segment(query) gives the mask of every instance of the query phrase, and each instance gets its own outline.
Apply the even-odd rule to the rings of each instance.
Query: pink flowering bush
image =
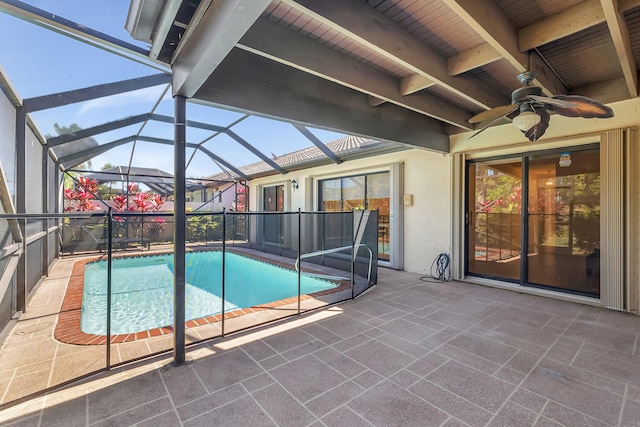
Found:
[[[129,184],[127,194],[117,195],[112,197],[114,212],[129,212],[152,213],[159,212],[166,199],[160,195],[149,191],[141,191],[136,183]],[[166,222],[164,218],[158,217],[147,219],[140,215],[133,220],[132,225],[136,235],[144,231],[148,232],[155,237],[164,229]],[[115,214],[114,221],[121,223],[125,223],[125,219],[121,216]]]
[[[97,208],[94,204],[95,194],[98,189],[97,181],[84,177],[79,177],[77,182],[72,189],[64,189],[64,197],[65,201],[64,208],[64,212],[77,211],[93,211]]]

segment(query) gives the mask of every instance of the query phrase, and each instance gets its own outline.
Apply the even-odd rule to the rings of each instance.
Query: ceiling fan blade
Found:
[[[533,95],[528,95],[528,98],[537,102],[561,108],[571,108],[576,106],[576,104],[565,100],[561,100],[556,97],[551,98],[543,96]]]
[[[562,101],[566,101],[575,105],[571,107],[550,106],[551,110],[556,112],[561,115],[571,117],[594,118],[609,118],[614,116],[613,110],[609,107],[600,102],[587,97],[575,95],[557,95],[553,98]]]
[[[474,116],[467,121],[470,123],[477,123],[482,122],[488,120],[494,120],[497,116],[497,118],[501,118],[514,111],[520,106],[517,105],[510,104],[508,105],[500,106],[480,113]]]
[[[541,117],[541,121],[530,129],[525,132],[525,136],[532,142],[537,141],[540,137],[544,135],[549,125],[550,116],[548,112],[545,108],[537,108],[534,112]]]
[[[514,110],[518,108],[517,104],[516,106],[510,106],[515,108],[509,110],[505,112],[501,115],[496,117],[483,126],[483,127],[468,138],[469,139],[473,138],[474,137],[488,128],[494,123],[505,117],[506,117],[511,114]],[[497,110],[495,109],[487,111],[487,112]],[[499,108],[501,107],[496,107]]]

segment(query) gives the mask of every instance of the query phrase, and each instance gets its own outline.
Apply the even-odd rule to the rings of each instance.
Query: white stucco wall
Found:
[[[250,210],[261,210],[259,187],[285,184],[285,209],[293,212],[299,208],[305,211],[317,211],[317,181],[323,179],[389,170],[392,164],[403,164],[403,178],[404,194],[413,195],[413,206],[403,206],[404,234],[404,270],[419,273],[426,273],[439,253],[450,251],[451,207],[451,168],[449,156],[420,149],[413,149],[405,151],[345,162],[339,165],[330,165],[312,168],[283,175],[271,176],[250,181]],[[299,186],[298,190],[292,190],[290,183],[292,179],[296,180]],[[398,194],[401,202],[403,194]]]

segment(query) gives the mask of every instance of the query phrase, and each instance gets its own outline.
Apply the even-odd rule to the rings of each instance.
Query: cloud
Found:
[[[83,103],[77,115],[82,115],[94,110],[99,110],[111,108],[126,108],[136,104],[149,104],[149,111],[164,91],[166,86],[162,85],[119,94],[95,99]]]

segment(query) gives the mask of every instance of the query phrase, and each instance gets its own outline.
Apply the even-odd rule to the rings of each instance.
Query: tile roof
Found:
[[[351,160],[364,157],[408,149],[409,147],[396,143],[386,142],[358,136],[349,135],[325,144],[341,161]],[[273,157],[274,162],[286,170],[291,170],[314,167],[332,162],[318,147],[313,146],[301,150]],[[277,174],[267,163],[262,161],[237,168],[251,178],[268,175]],[[204,177],[208,180],[216,180],[229,179],[229,174],[222,172],[215,175]],[[230,175],[235,178],[238,176],[229,170]]]

